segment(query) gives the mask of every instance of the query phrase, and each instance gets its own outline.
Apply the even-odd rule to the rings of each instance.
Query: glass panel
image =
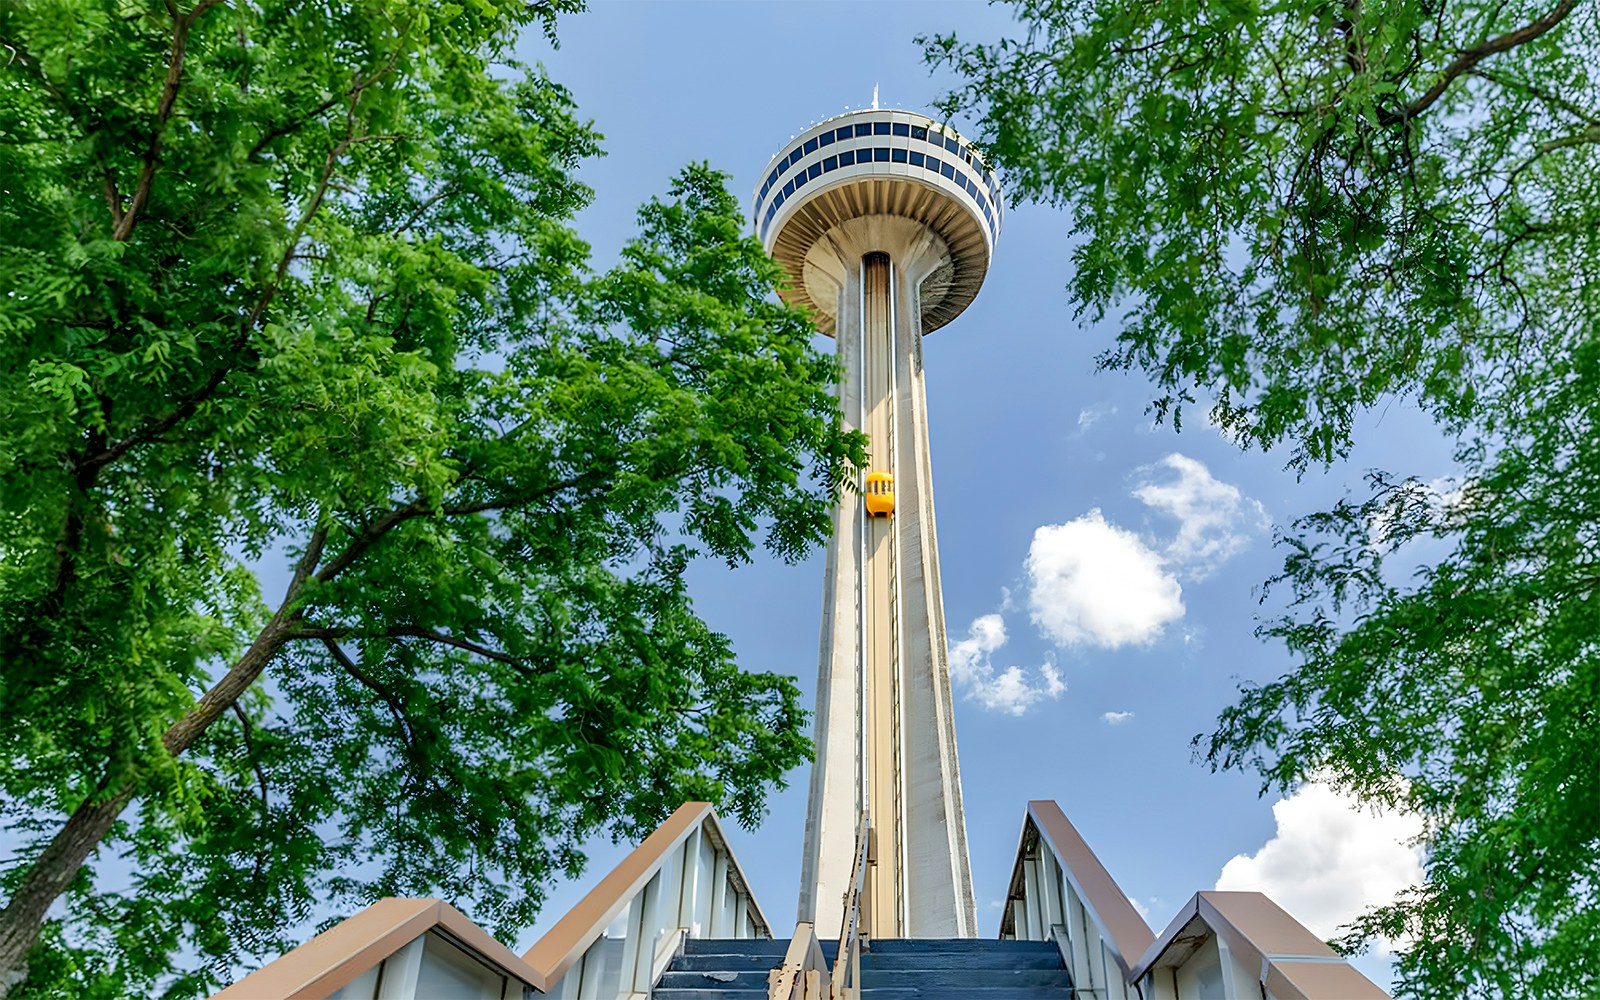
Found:
[[[910,135],[910,128],[908,123],[892,123],[892,129],[893,135],[904,137]]]
[[[947,162],[942,164],[941,168],[941,172],[945,177],[950,178],[954,176],[954,168],[953,164]]]
[[[877,122],[873,124],[873,134],[878,135],[890,135],[891,123],[885,122]]]
[[[818,143],[823,146],[831,144],[835,141],[834,133],[830,131],[821,134],[817,139]]]
[[[820,175],[822,171],[821,165],[814,163],[807,168],[807,173],[808,177],[813,179]]]
[[[839,156],[828,156],[822,161],[822,165],[824,172],[835,170],[839,164]]]
[[[804,143],[804,152],[808,154],[815,152],[818,147],[818,141],[816,138],[812,138]]]
[[[910,165],[920,167],[924,164],[925,155],[920,152],[910,152],[909,157]]]
[[[896,148],[891,151],[892,162],[903,163],[907,162],[907,153],[906,149]]]
[[[868,136],[872,134],[872,125],[869,123],[863,123],[854,125],[854,133],[856,137]]]
[[[959,153],[961,148],[960,144],[954,137],[946,137],[944,140],[944,147],[950,152],[955,153]]]
[[[854,164],[856,159],[856,153],[852,150],[844,150],[839,155],[839,162],[841,166],[849,166]]]
[[[808,179],[806,171],[801,171],[795,176],[793,183],[796,190],[804,186]]]
[[[924,126],[912,126],[910,130],[910,134],[913,139],[924,140],[928,139],[928,129]]]
[[[888,148],[875,148],[873,151],[873,158],[874,162],[888,162],[890,151]]]
[[[845,126],[835,130],[835,135],[838,140],[845,140],[851,138],[853,131],[852,126]]]
[[[925,168],[934,171],[939,171],[942,162],[937,158],[929,155],[926,159]]]
[[[793,193],[795,182],[792,178],[784,185],[783,194],[786,196]]]

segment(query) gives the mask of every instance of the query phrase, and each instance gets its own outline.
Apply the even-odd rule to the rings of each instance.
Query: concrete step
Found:
[[[1070,995],[1068,979],[1059,951],[1052,942],[1022,942],[987,939],[890,939],[869,942],[862,958],[862,1000],[1063,1000]],[[743,1000],[766,996],[767,973],[781,962],[789,943],[782,940],[696,940],[686,941],[685,950],[667,970],[653,993],[658,1000]],[[837,949],[836,941],[822,944],[825,958],[831,962]]]

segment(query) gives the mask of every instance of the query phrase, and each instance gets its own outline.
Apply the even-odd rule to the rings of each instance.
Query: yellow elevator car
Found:
[[[884,472],[872,472],[867,475],[865,483],[865,501],[869,516],[882,516],[889,517],[893,515],[895,502],[893,474]]]

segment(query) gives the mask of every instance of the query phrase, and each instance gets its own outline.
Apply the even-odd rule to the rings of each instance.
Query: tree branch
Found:
[[[494,661],[517,667],[524,666],[523,661],[509,654],[490,648],[460,637],[417,627],[397,626],[375,631],[365,631],[354,628],[336,628],[314,627],[298,628],[287,637],[291,640],[316,639],[326,642],[356,639],[392,638],[416,638],[457,648]]]
[[[1511,50],[1536,39],[1558,25],[1577,5],[1577,0],[1562,0],[1555,8],[1538,20],[1517,30],[1486,41],[1470,49],[1459,51],[1456,58],[1444,69],[1439,79],[1417,99],[1398,112],[1379,112],[1380,124],[1390,125],[1421,114],[1434,104],[1457,78],[1471,70],[1485,58]]]
[[[401,738],[411,759],[420,765],[422,761],[418,748],[414,730],[398,697],[365,672],[340,647],[336,641],[325,637],[322,641],[334,659],[351,677],[378,696],[388,708],[400,732]]]
[[[158,104],[155,126],[144,154],[139,179],[127,209],[120,212],[113,206],[114,225],[112,239],[121,243],[129,238],[152,189],[165,128],[171,117],[181,85],[190,26],[218,0],[205,0],[188,15],[181,15],[173,0],[167,0],[166,7],[173,22],[173,31],[167,70]]]

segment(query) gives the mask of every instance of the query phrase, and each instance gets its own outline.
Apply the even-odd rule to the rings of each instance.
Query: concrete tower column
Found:
[[[977,292],[998,231],[1000,208],[995,181],[960,137],[920,114],[875,110],[850,114],[815,125],[776,160],[756,198],[756,218],[766,244],[795,281],[784,297],[813,307],[823,331],[834,334],[844,375],[839,394],[846,422],[869,435],[870,471],[893,475],[893,516],[870,516],[863,495],[847,493],[836,512],[825,580],[815,730],[818,754],[811,778],[799,916],[825,937],[838,933],[863,809],[870,817],[876,843],[867,931],[875,937],[960,937],[977,933],[962,803],[938,566],[921,337],[958,314]]]

